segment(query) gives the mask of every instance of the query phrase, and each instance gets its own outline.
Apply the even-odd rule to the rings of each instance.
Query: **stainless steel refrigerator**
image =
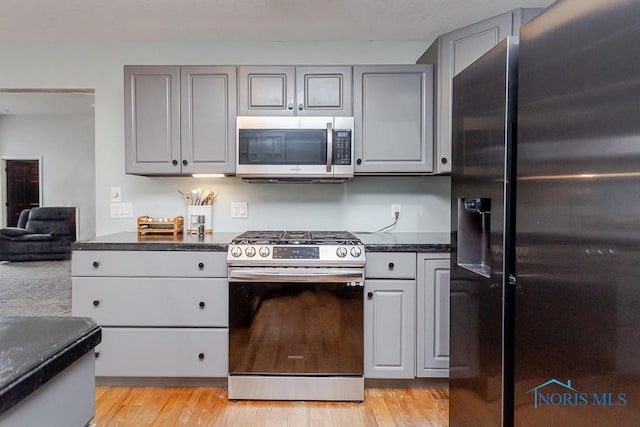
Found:
[[[640,2],[636,0],[566,0],[557,2],[521,29],[520,39],[507,39],[454,78],[453,137],[450,404],[450,426],[631,426],[640,424]]]

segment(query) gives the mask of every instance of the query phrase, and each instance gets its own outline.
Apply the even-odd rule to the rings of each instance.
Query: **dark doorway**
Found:
[[[39,206],[40,194],[39,160],[6,160],[7,208],[7,226],[16,226],[18,221],[21,210]]]

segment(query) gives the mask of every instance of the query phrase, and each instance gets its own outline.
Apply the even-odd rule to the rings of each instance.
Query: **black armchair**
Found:
[[[0,228],[0,261],[21,261],[70,259],[71,250],[69,245],[76,240],[76,228],[75,207],[40,207],[22,211],[18,221],[17,227]]]

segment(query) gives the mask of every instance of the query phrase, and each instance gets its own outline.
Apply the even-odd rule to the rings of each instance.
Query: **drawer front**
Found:
[[[226,252],[153,251],[72,251],[71,276],[118,276],[141,277],[227,277]]]
[[[155,328],[151,329],[139,328],[102,328],[102,342],[96,348],[96,376],[141,377],[222,377],[228,374],[228,329]]]
[[[101,326],[195,326],[226,327],[228,323],[228,287],[226,279],[218,278],[123,278],[101,277],[72,277],[72,316],[92,317]]]
[[[412,279],[416,277],[416,254],[411,252],[402,253],[398,252],[375,252],[371,253],[366,253],[366,259],[365,278],[407,278]]]

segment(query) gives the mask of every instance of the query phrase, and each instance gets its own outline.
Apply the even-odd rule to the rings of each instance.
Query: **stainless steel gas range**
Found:
[[[250,231],[237,236],[230,244],[227,257],[229,284],[229,362],[228,399],[362,401],[364,397],[364,377],[363,308],[365,253],[363,244],[353,234],[346,232],[312,231]]]

